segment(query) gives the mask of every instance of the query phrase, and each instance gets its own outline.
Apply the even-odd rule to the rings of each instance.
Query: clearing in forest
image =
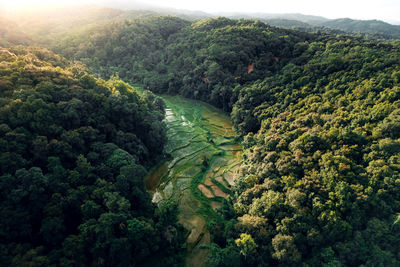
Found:
[[[187,245],[188,249],[186,260],[186,266],[201,266],[208,253],[207,247],[210,243],[210,234],[206,228],[208,222],[223,220],[217,211],[222,205],[223,200],[229,197],[238,165],[241,160],[242,147],[235,142],[235,134],[232,128],[232,122],[227,114],[203,102],[186,99],[178,96],[162,96],[167,106],[166,113],[166,118],[168,142],[166,146],[166,153],[171,154],[171,159],[152,170],[146,180],[147,190],[152,194],[153,202],[158,203],[170,199],[177,201],[179,209],[179,221],[188,231]]]

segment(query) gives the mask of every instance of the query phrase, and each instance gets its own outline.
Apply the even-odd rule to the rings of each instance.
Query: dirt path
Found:
[[[208,256],[208,247],[211,241],[211,236],[207,229],[207,222],[222,219],[215,210],[221,207],[223,198],[228,199],[235,175],[235,166],[241,161],[241,146],[234,142],[235,133],[232,129],[232,123],[229,117],[223,112],[205,103],[174,96],[163,96],[167,106],[166,113],[166,118],[168,142],[165,151],[173,156],[171,160],[160,165],[151,172],[146,179],[146,188],[152,194],[153,202],[159,203],[168,199],[173,199],[179,203],[179,222],[188,230],[187,245],[186,266],[203,266]]]

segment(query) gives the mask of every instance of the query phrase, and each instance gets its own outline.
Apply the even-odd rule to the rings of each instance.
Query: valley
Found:
[[[345,19],[326,20],[321,17],[299,15],[282,18],[267,18],[265,13],[220,17],[204,17],[194,13],[166,13],[155,10],[123,10],[90,5],[85,7],[72,6],[68,9],[46,8],[26,13],[0,16],[0,266],[207,266],[211,267],[270,266],[400,266],[400,52],[399,27],[374,20],[364,21]],[[317,25],[300,19],[324,19]]]
[[[162,163],[151,171],[146,179],[146,188],[152,195],[152,202],[159,203],[172,199],[178,203],[179,221],[188,232],[186,266],[201,266],[206,258],[211,240],[207,225],[213,221],[217,222],[223,220],[217,211],[222,205],[223,201],[229,199],[234,181],[235,174],[241,161],[241,147],[235,140],[236,136],[232,128],[232,122],[227,114],[205,103],[176,96],[162,96],[167,106],[165,122],[167,126],[167,135],[168,139],[165,150],[170,155],[170,159]]]

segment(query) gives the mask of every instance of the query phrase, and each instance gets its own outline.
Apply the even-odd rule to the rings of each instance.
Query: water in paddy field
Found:
[[[228,199],[236,176],[236,172],[241,161],[241,155],[242,148],[235,140],[236,136],[232,128],[232,122],[227,114],[203,102],[186,99],[178,96],[162,96],[167,106],[165,122],[167,126],[168,141],[165,149],[171,156],[170,160],[161,164],[150,172],[146,179],[146,188],[152,195],[153,202],[158,203],[172,198],[179,203],[179,222],[188,230],[186,266],[201,266],[207,258],[208,252],[207,247],[210,243],[210,234],[206,228],[206,223],[212,220],[222,220],[216,210],[221,207],[224,199]]]

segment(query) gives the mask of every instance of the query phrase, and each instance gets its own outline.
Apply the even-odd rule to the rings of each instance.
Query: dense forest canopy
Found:
[[[191,23],[182,19],[167,16],[145,18],[132,21],[127,20],[110,24],[106,26],[94,26],[88,29],[67,37],[59,42],[55,47],[56,51],[68,57],[81,60],[94,72],[103,77],[108,77],[116,72],[123,80],[141,83],[155,92],[177,93],[184,96],[203,100],[229,111],[236,100],[233,89],[236,85],[263,78],[269,73],[273,73],[291,60],[299,56],[302,51],[301,43],[318,37],[307,33],[271,27],[258,21],[246,20],[234,20],[225,18],[211,19]]]
[[[115,78],[106,81],[90,76],[82,65],[69,63],[66,59],[47,50],[36,48],[15,47],[0,50],[1,103],[0,114],[1,137],[0,142],[0,204],[1,219],[0,224],[1,265],[27,266],[70,265],[121,265],[142,264],[153,261],[154,254],[158,254],[160,260],[171,264],[179,258],[181,231],[176,222],[173,203],[155,210],[144,187],[143,179],[146,174],[146,168],[156,163],[166,141],[163,122],[164,106],[162,100],[148,92],[140,95],[129,85]]]
[[[149,92],[138,94],[130,84],[140,84],[156,93],[179,95],[208,102],[230,113],[236,131],[242,139],[244,156],[231,200],[219,211],[226,221],[209,225],[212,237],[208,266],[321,266],[400,266],[400,226],[398,214],[400,207],[400,42],[368,40],[352,35],[300,31],[274,27],[259,21],[221,18],[192,21],[170,16],[147,16],[136,19],[123,19],[99,23],[72,30],[61,39],[51,40],[45,45],[67,58],[39,48],[15,47],[1,50],[0,77],[1,176],[0,180],[1,214],[0,229],[2,252],[0,259],[7,264],[56,264],[73,265],[78,262],[90,265],[108,265],[119,260],[121,265],[151,264],[150,255],[160,255],[167,266],[179,262],[185,232],[176,222],[174,203],[155,209],[144,189],[142,180],[147,169],[162,157],[165,142],[164,105],[160,98]],[[2,44],[10,44],[4,34]]]
[[[249,261],[297,266],[302,261],[314,267],[319,264],[357,266],[395,266],[399,264],[399,226],[393,224],[400,207],[400,138],[400,92],[399,67],[400,53],[399,44],[380,44],[350,40],[310,44],[304,53],[313,55],[304,66],[289,64],[275,75],[241,88],[239,99],[232,110],[232,117],[238,131],[242,132],[246,149],[243,166],[243,177],[237,181],[235,209],[239,222],[236,231],[251,234],[258,248],[248,256]],[[250,125],[244,114],[249,114],[257,126]],[[247,131],[252,128],[259,129],[253,133]]]

